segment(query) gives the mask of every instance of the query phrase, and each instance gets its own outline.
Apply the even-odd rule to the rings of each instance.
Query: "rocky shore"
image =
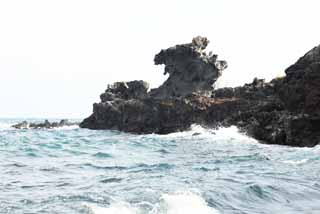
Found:
[[[24,121],[20,123],[14,125],[11,127],[18,129],[48,129],[59,128],[67,126],[79,125],[79,123],[74,122],[70,122],[66,119],[62,119],[64,120],[60,120],[60,122],[50,122],[47,120],[46,120],[42,123],[29,123],[28,121]]]
[[[204,52],[209,42],[207,38],[201,37],[195,37],[191,43],[179,45],[161,51],[155,57],[155,64],[165,64],[164,74],[169,74],[168,78],[159,88],[148,90],[148,85],[145,81],[118,82],[108,86],[107,90],[100,96],[102,102],[93,104],[93,114],[87,118],[79,126],[83,128],[96,129],[111,129],[140,134],[145,133],[152,133],[165,134],[185,130],[195,123],[209,127],[229,126],[236,125],[242,131],[264,143],[304,147],[311,147],[317,145],[320,141],[320,46],[314,48],[286,70],[286,76],[274,79],[269,82],[255,78],[252,83],[246,84],[242,87],[214,89],[214,84],[227,66],[227,62],[218,60],[217,55]]]

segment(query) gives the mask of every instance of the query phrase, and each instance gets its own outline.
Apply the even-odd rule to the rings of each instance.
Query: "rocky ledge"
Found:
[[[70,122],[66,119],[62,119],[64,120],[60,120],[60,122],[50,122],[47,120],[46,120],[42,123],[30,123],[26,121],[24,121],[20,123],[14,125],[11,127],[18,129],[50,129],[63,127],[68,126],[79,125],[79,123],[74,122]]]
[[[237,88],[223,88],[214,90],[214,84],[227,66],[227,62],[217,60],[217,55],[204,52],[209,41],[203,37],[195,37],[191,43],[175,46],[162,51],[155,56],[155,64],[165,64],[165,73],[169,74],[168,79],[158,88],[148,91],[148,84],[143,81],[119,82],[109,86],[105,92],[100,97],[102,102],[93,104],[93,114],[87,118],[80,124],[81,128],[118,130],[138,134],[151,133],[165,134],[185,130],[195,123],[212,128],[236,125],[242,131],[264,143],[304,147],[311,147],[317,145],[320,141],[320,46],[314,48],[285,71],[286,76],[266,82],[262,79],[255,78],[252,83]]]

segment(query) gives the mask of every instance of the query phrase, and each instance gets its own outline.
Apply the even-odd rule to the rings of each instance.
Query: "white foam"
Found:
[[[161,198],[159,214],[195,214],[193,213],[202,214],[216,214],[220,213],[216,210],[208,206],[204,199],[198,195],[190,192],[179,192],[181,193],[169,194],[163,194]]]
[[[303,159],[301,160],[295,160],[297,161],[293,160],[286,160],[282,162],[285,163],[295,165],[300,165],[308,162],[310,160],[308,159]]]
[[[141,213],[150,214],[196,214],[194,213],[201,214],[219,214],[220,212],[215,209],[208,206],[204,199],[197,194],[189,192],[179,192],[172,194],[163,194],[160,199],[159,203],[153,205],[153,209],[148,211],[138,207],[129,204],[124,202],[117,202],[112,204],[108,207],[99,207],[95,205],[85,205],[95,214],[143,214]],[[148,202],[139,204],[149,204]]]
[[[53,128],[52,130],[68,130],[79,129],[79,126],[77,125],[72,125],[68,126],[65,126]]]
[[[235,140],[238,142],[247,143],[257,142],[256,140],[240,132],[238,128],[236,126],[233,126],[229,127],[222,127],[217,130],[214,138],[216,141],[228,139]]]
[[[113,204],[109,207],[99,207],[95,205],[85,205],[95,214],[136,214],[137,212],[137,210],[129,205],[129,204],[121,202],[119,202],[114,204]]]
[[[216,130],[210,129],[205,128],[200,125],[194,124],[192,126],[191,124],[190,130],[186,131],[173,133],[167,135],[163,135],[161,136],[168,137],[189,137],[194,136],[192,137],[201,136],[207,136],[215,134]],[[196,134],[198,135],[195,135]]]
[[[9,130],[14,128],[10,127],[14,124],[12,123],[2,123],[1,121],[0,126],[0,130]]]
[[[172,133],[167,135],[157,135],[157,137],[166,138],[207,138],[216,142],[226,143],[224,142],[226,141],[229,143],[234,140],[238,144],[239,142],[244,143],[257,143],[257,140],[254,139],[239,131],[239,129],[235,126],[225,127],[221,127],[217,129],[215,129],[205,128],[200,125],[194,124],[191,127],[188,131]]]
[[[308,149],[311,150],[312,152],[319,153],[320,152],[320,141],[318,145],[312,148],[307,148]],[[305,149],[306,149],[306,148]]]

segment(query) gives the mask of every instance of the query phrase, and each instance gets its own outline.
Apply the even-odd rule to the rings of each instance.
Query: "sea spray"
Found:
[[[236,127],[209,129],[194,124],[189,131],[174,133],[167,135],[150,134],[146,135],[137,135],[105,130],[96,131],[78,128],[51,130],[13,130],[9,128],[11,123],[16,121],[0,120],[4,127],[0,132],[0,212],[11,213],[35,213],[88,214],[99,213],[144,214],[199,213],[222,213],[226,214],[243,213],[253,214],[262,212],[273,213],[299,214],[312,209],[316,214],[320,209],[319,155],[320,147],[310,148],[294,148],[283,146],[261,144],[240,132]]]
[[[178,193],[170,194],[163,194],[161,198],[162,200],[159,214],[192,214],[196,213],[207,214],[216,214],[220,213],[216,210],[208,206],[204,199],[200,196],[196,194],[189,192],[176,192]]]
[[[91,204],[84,205],[88,207],[95,214],[192,214],[196,213],[203,214],[220,214],[217,210],[208,206],[204,199],[199,195],[195,193],[188,191],[178,192],[170,194],[163,194],[160,198],[158,203],[152,205],[152,210],[146,210],[142,207],[130,205],[129,203],[121,202],[113,202],[110,206],[106,207],[101,207]]]

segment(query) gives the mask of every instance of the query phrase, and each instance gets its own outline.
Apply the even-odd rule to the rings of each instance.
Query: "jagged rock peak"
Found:
[[[165,64],[165,69],[164,74],[169,74],[169,77],[166,82],[157,89],[152,90],[149,95],[160,98],[169,97],[182,97],[190,94],[197,93],[195,94],[210,96],[210,92],[214,89],[214,84],[221,75],[223,70],[227,68],[227,62],[217,60],[218,56],[212,52],[206,53],[205,50],[210,41],[205,37],[198,36],[194,38],[191,43],[179,45],[160,51],[155,57],[154,61],[156,65]]]
[[[205,37],[198,36],[192,39],[192,45],[199,48],[199,49],[204,50],[206,48],[210,41]]]

